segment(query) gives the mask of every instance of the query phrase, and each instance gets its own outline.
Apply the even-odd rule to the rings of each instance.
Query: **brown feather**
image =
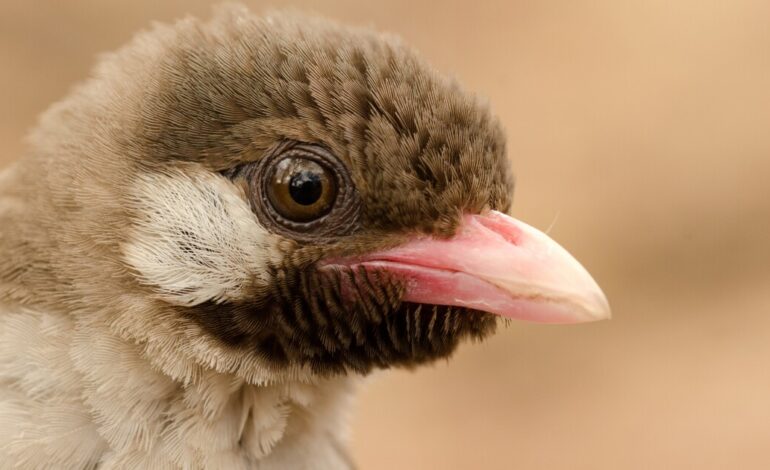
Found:
[[[232,468],[268,459],[293,468],[320,468],[314,464],[346,465],[338,450],[337,413],[349,380],[339,373],[421,364],[450,354],[462,338],[480,338],[493,330],[495,321],[480,312],[401,303],[401,286],[383,275],[343,272],[330,279],[317,273],[313,265],[327,256],[351,255],[394,245],[416,233],[451,236],[463,211],[508,210],[513,188],[502,129],[485,104],[435,71],[397,38],[301,16],[276,15],[260,18],[239,7],[226,7],[211,20],[184,19],[173,25],[156,25],[101,61],[91,78],[46,112],[30,137],[30,151],[0,179],[0,335],[13,339],[21,330],[37,348],[56,347],[57,372],[44,379],[33,375],[35,358],[0,349],[0,422],[16,426],[0,444],[0,458],[42,466],[142,465]],[[236,169],[258,164],[276,144],[288,142],[321,146],[341,162],[357,192],[356,228],[319,241],[272,231],[251,209],[249,187]],[[71,401],[69,419],[94,435],[89,444],[28,437],[56,433],[42,416],[18,411],[45,409],[51,402],[35,391],[45,379],[47,392]],[[345,281],[359,294],[352,304],[339,294]],[[317,400],[311,406],[300,391],[306,385]],[[43,324],[62,325],[56,341]],[[295,460],[306,454],[318,457],[302,464]],[[244,428],[232,428],[244,416]]]

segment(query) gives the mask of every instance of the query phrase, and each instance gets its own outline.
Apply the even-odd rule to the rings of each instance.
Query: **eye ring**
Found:
[[[262,224],[272,231],[299,241],[317,241],[350,234],[359,227],[360,198],[346,166],[325,147],[318,144],[305,143],[293,141],[283,141],[268,149],[259,161],[253,164],[247,164],[240,173],[246,179],[250,202],[253,210]],[[274,180],[278,171],[285,171],[286,162],[304,162],[305,167],[317,172],[322,171],[328,176],[335,193],[326,206],[313,217],[291,217],[284,208],[277,208]],[[323,192],[330,189],[323,187]]]

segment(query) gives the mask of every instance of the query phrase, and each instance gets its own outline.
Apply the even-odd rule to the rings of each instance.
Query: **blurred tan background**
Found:
[[[335,0],[317,1],[246,1],[256,11],[291,5],[355,24],[370,25],[402,35],[438,67],[488,98],[506,126],[518,181],[514,215],[549,232],[583,261],[607,291],[614,311],[613,321],[579,326],[540,326],[516,323],[482,345],[465,345],[452,360],[415,373],[389,372],[376,375],[362,391],[352,423],[355,456],[363,469],[761,469],[770,468],[770,3],[766,0],[616,0],[378,1]],[[41,1],[1,0],[0,7],[0,160],[3,166],[23,153],[22,137],[40,112],[86,76],[97,54],[116,48],[152,20],[168,20],[190,13],[207,17],[210,1]]]

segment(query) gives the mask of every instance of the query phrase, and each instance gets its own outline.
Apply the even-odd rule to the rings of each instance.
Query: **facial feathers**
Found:
[[[501,213],[510,207],[513,187],[502,128],[484,103],[432,69],[415,52],[393,37],[300,16],[256,16],[241,7],[221,7],[210,22],[189,18],[170,25],[156,25],[101,61],[91,78],[46,112],[30,137],[30,152],[2,174],[0,189],[0,345],[0,381],[0,427],[13,425],[6,441],[0,440],[0,456],[29,468],[139,468],[340,468],[350,465],[340,447],[340,416],[351,376],[396,366],[411,367],[448,356],[464,338],[484,338],[495,329],[495,314],[552,322],[583,321],[609,315],[606,299],[581,266],[543,234]],[[66,438],[59,427],[81,428],[88,442]]]
[[[35,300],[75,306],[86,317],[92,309],[127,335],[164,349],[183,331],[207,346],[191,356],[217,351],[230,370],[249,356],[281,374],[301,368],[362,371],[396,362],[409,364],[415,344],[404,330],[429,332],[433,323],[447,321],[446,329],[459,332],[428,340],[414,351],[421,360],[446,355],[466,332],[481,335],[489,326],[441,312],[401,305],[393,292],[388,300],[376,289],[361,289],[369,315],[342,308],[307,268],[325,256],[350,254],[395,244],[410,233],[450,235],[462,212],[508,208],[511,190],[502,132],[484,105],[438,74],[396,39],[302,17],[256,17],[238,8],[221,10],[209,23],[191,19],[144,33],[100,64],[92,78],[46,114],[32,137],[33,153],[16,168],[25,187],[23,197],[39,201],[16,216],[22,233],[35,232],[40,240],[16,240],[38,262],[17,267],[14,280],[43,278],[56,297]],[[289,236],[257,219],[247,186],[232,176],[238,169],[259,163],[270,149],[289,141],[325,148],[345,173],[360,200],[355,231],[315,242]],[[129,320],[119,298],[141,297],[148,310]],[[165,315],[173,319],[173,338],[150,326]],[[350,348],[370,347],[375,339],[383,344],[359,357],[346,359]],[[32,301],[31,282],[20,282],[15,294]],[[315,293],[315,300],[280,291]]]

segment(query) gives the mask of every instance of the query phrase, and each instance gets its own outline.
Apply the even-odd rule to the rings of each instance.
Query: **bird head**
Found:
[[[66,304],[86,332],[106,328],[142,346],[159,368],[182,377],[201,367],[243,374],[253,381],[354,372],[365,373],[375,368],[417,365],[448,356],[464,338],[481,339],[494,331],[498,317],[557,323],[604,319],[610,312],[601,290],[576,260],[543,233],[505,214],[510,209],[513,184],[502,129],[485,104],[433,70],[399,39],[299,16],[276,15],[259,18],[240,8],[228,6],[207,22],[189,19],[140,34],[128,46],[102,60],[93,77],[47,113],[33,136],[33,154],[17,167],[28,198],[36,203],[25,215],[28,236],[17,242],[36,262],[25,275],[44,277],[57,305]]]

